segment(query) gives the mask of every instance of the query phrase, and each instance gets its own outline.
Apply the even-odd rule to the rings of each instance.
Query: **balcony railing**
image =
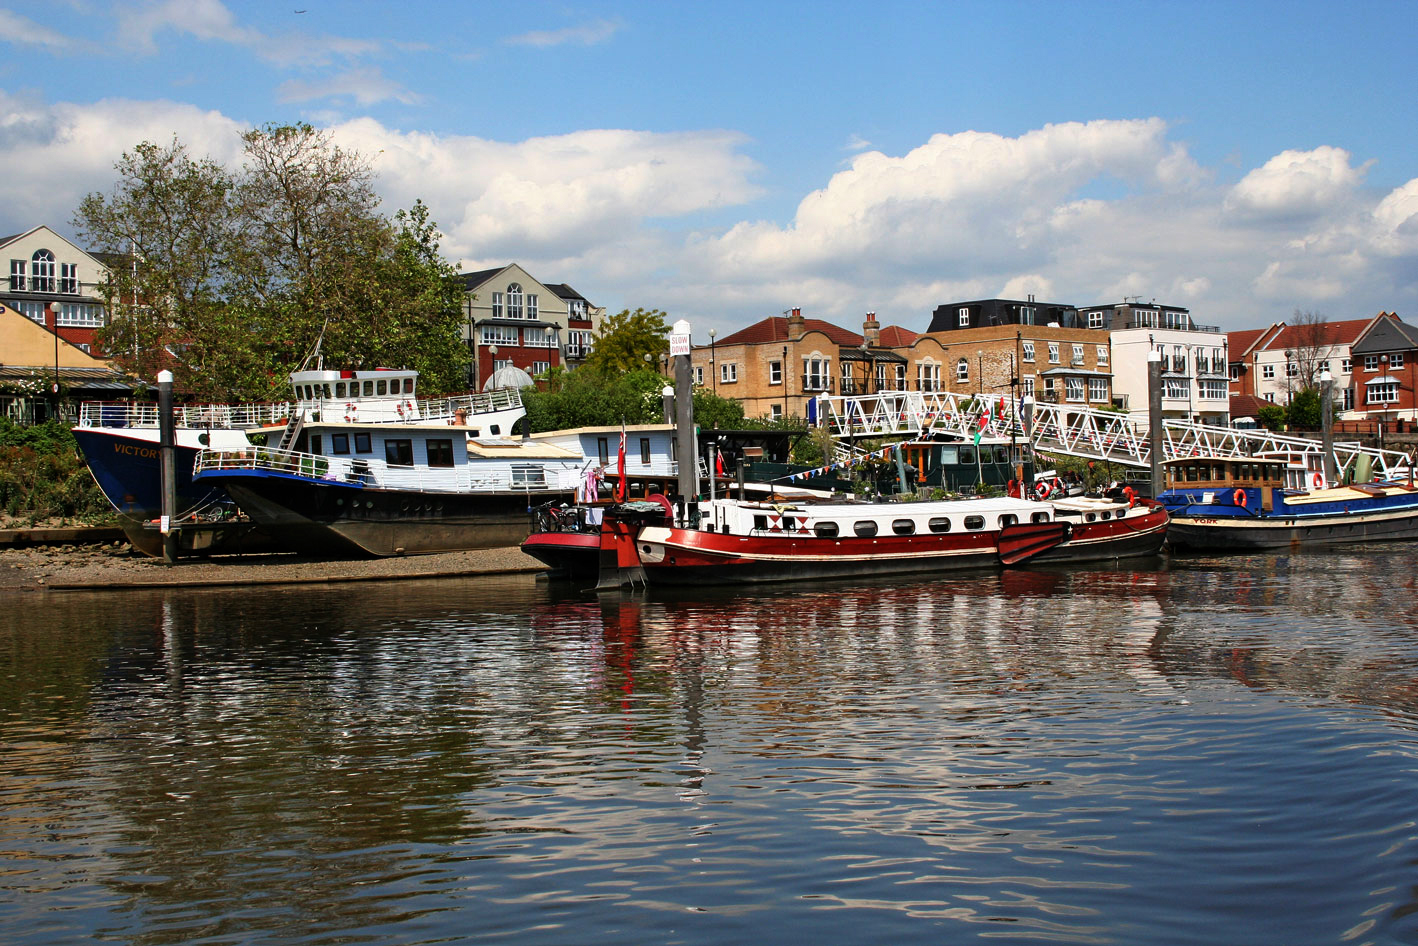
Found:
[[[800,376],[802,389],[805,392],[826,392],[830,393],[833,389],[833,380],[831,376],[823,375],[804,374]]]

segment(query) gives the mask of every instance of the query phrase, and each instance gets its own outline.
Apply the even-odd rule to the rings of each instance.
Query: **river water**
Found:
[[[1418,632],[1413,615],[1415,545],[1308,554],[1147,560],[1122,569],[1012,571],[920,580],[601,596],[520,576],[277,589],[19,594],[0,605],[0,940],[9,946],[75,942],[243,944],[622,943],[1418,943]]]

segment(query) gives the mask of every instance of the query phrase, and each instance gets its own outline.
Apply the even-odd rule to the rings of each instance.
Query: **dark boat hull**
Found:
[[[598,576],[601,540],[600,532],[537,532],[526,537],[521,544],[522,551],[547,565],[554,575],[574,579],[593,579]]]
[[[1317,517],[1277,516],[1239,517],[1174,514],[1168,535],[1169,547],[1181,551],[1254,551],[1272,549],[1297,549],[1312,546],[1334,545],[1378,541],[1418,539],[1418,507],[1408,509],[1328,515]]]
[[[216,478],[250,518],[289,549],[316,556],[393,556],[515,546],[530,534],[530,508],[553,499],[572,499],[572,490],[461,493],[382,489],[331,481],[317,481],[265,471],[226,470]]]
[[[72,431],[91,474],[107,499],[120,514],[139,523],[157,519],[162,509],[160,447],[154,440],[128,435],[110,428],[76,428]],[[177,444],[174,448],[176,496],[176,515],[180,517],[201,510],[230,503],[230,499],[221,487],[209,482],[194,482],[193,470],[197,449]]]

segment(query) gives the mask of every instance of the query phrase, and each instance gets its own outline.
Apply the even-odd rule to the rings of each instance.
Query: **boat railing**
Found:
[[[389,464],[383,460],[360,457],[333,457],[265,447],[254,447],[238,450],[203,450],[198,452],[194,465],[194,474],[213,471],[261,471],[279,473],[311,480],[343,483],[367,487],[436,493],[471,492],[498,492],[566,488],[574,488],[581,476],[580,470],[549,467],[539,463],[513,463],[506,467],[485,467],[470,465],[449,468]]]
[[[518,388],[506,388],[487,392],[428,399],[411,399],[394,396],[341,399],[323,398],[299,401],[299,408],[313,421],[371,424],[406,423],[433,424],[454,422],[460,410],[466,416],[468,425],[477,426],[478,416],[499,412],[523,410],[523,405]]]
[[[252,403],[248,404],[188,404],[174,406],[174,422],[177,427],[246,429],[276,425],[289,416],[292,407],[286,403]],[[157,428],[159,424],[159,412],[156,404],[143,402],[123,402],[85,401],[80,406],[78,426],[90,428]]]

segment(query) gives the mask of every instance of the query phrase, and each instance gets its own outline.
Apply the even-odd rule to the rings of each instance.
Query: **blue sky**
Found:
[[[559,3],[105,2],[59,0],[43,8],[0,1],[0,154],[0,233],[47,223],[66,233],[80,197],[112,188],[114,159],[139,141],[180,139],[198,153],[238,165],[240,131],[267,122],[311,121],[372,160],[388,212],[424,199],[444,232],[444,252],[468,270],[517,260],[543,281],[568,282],[608,310],[646,305],[724,332],[795,306],[856,329],[865,314],[921,331],[938,303],[1008,294],[1085,305],[1136,295],[1191,308],[1199,321],[1232,329],[1261,326],[1306,309],[1338,321],[1391,310],[1418,321],[1418,71],[1410,46],[1418,30],[1418,3]]]

